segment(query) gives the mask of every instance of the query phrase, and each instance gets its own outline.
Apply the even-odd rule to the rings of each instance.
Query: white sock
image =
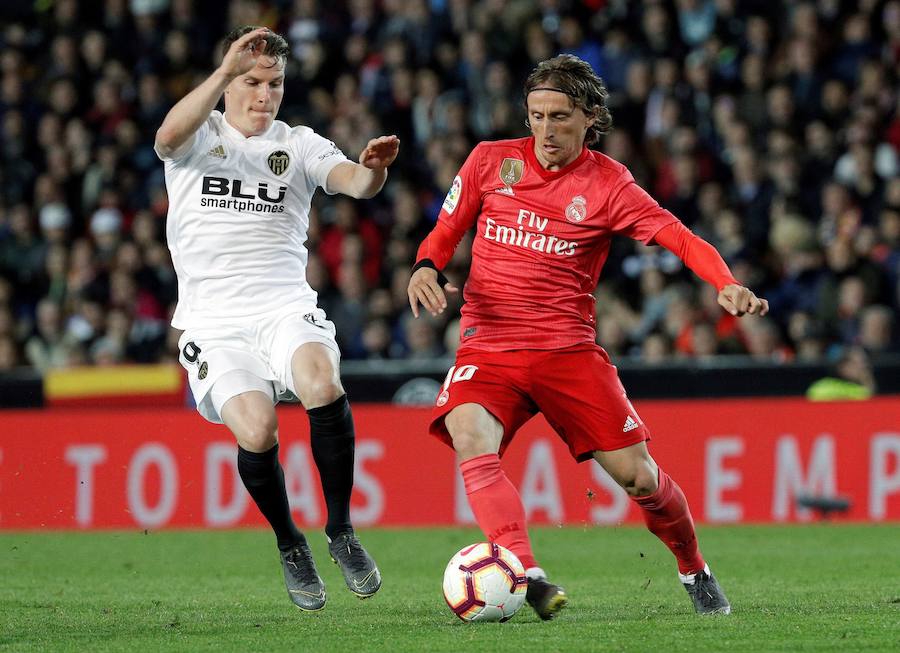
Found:
[[[696,574],[683,574],[679,573],[679,578],[682,583],[688,585],[693,585],[695,581]],[[707,563],[703,570],[708,576],[711,573]]]
[[[530,567],[525,571],[526,578],[531,579],[546,579],[547,576],[543,569],[539,567]]]

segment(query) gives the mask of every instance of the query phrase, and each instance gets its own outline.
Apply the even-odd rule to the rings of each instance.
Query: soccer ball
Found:
[[[443,583],[444,598],[452,611],[463,621],[504,622],[511,618],[523,605],[526,597],[527,581],[523,565],[515,555],[504,547],[491,543],[478,543],[463,548],[451,559],[444,572]]]

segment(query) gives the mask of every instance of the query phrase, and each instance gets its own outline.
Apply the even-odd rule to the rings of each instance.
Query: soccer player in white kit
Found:
[[[292,602],[304,611],[324,608],[327,596],[305,538],[292,521],[278,454],[277,420],[274,404],[294,394],[308,411],[311,431],[311,450],[320,474],[328,513],[326,529],[331,557],[340,566],[348,588],[362,599],[373,595],[382,585],[379,569],[355,536],[348,513],[353,480],[354,428],[349,405],[339,377],[339,356],[334,326],[316,304],[317,294],[306,282],[308,211],[316,187],[357,198],[370,198],[381,190],[400,146],[396,135],[371,139],[355,164],[331,142],[304,126],[293,127],[275,119],[284,94],[285,66],[290,50],[284,38],[263,27],[241,26],[226,35],[220,67],[172,108],[156,133],[155,150],[164,163],[170,203],[166,234],[178,278],[178,303],[171,325],[184,331],[180,341],[180,362],[185,367],[198,410],[206,420],[227,425],[238,442],[238,469],[245,487],[275,532],[286,583]],[[214,110],[224,93],[225,114]]]

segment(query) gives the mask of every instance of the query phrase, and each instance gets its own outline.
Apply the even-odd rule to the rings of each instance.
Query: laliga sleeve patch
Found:
[[[456,176],[453,181],[450,189],[443,203],[443,208],[447,213],[452,214],[457,206],[462,190],[462,181],[460,176]]]

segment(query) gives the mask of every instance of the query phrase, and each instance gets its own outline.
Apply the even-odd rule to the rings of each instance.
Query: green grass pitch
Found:
[[[61,533],[7,533],[0,535],[0,651],[301,651],[305,652],[434,651],[472,652],[685,651],[900,651],[900,524],[705,527],[699,533],[704,552],[734,606],[732,616],[700,617],[693,613],[688,596],[678,582],[670,553],[643,528],[537,528],[532,531],[537,556],[554,580],[568,589],[570,605],[555,622],[540,622],[527,605],[507,624],[463,624],[444,606],[440,586],[444,566],[456,549],[482,538],[475,529],[361,530],[362,540],[380,563],[385,582],[377,597],[361,602],[349,593],[327,555],[323,535],[308,533],[330,596],[324,611],[307,615],[294,608],[286,595],[272,535],[261,530]]]

